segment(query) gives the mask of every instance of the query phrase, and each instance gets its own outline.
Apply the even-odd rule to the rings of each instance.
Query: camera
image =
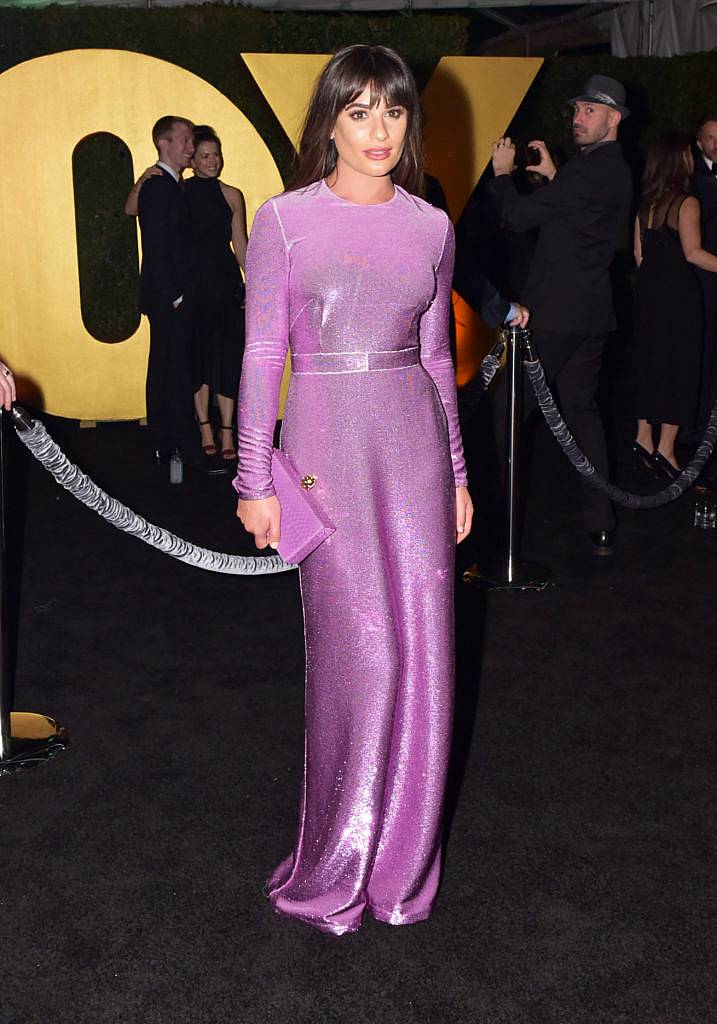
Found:
[[[516,154],[516,164],[519,169],[524,169],[528,166],[534,166],[539,164],[541,160],[541,153],[537,148],[528,146],[527,143],[519,142],[515,142]]]

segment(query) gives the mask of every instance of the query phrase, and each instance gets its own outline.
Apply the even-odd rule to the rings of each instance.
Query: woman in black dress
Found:
[[[195,151],[192,161],[194,175],[185,185],[199,262],[199,283],[195,338],[195,381],[194,404],[203,448],[208,456],[216,451],[209,414],[209,392],[215,393],[221,417],[219,449],[224,460],[237,458],[233,435],[233,416],[244,346],[244,285],[242,274],[247,244],[245,206],[242,194],[238,189],[223,183],[219,178],[223,164],[220,139],[210,126],[196,126],[194,132]]]
[[[634,252],[638,268],[636,290],[634,348],[637,431],[632,450],[642,463],[674,479],[680,470],[675,454],[675,443],[679,428],[694,423],[699,392],[702,344],[702,296],[695,266],[717,273],[717,257],[701,248],[700,204],[689,192],[693,161],[689,136],[672,131],[658,139],[649,149],[644,176],[641,202],[634,228]],[[659,423],[659,439],[655,449],[652,428]]]
[[[242,275],[247,244],[245,203],[241,190],[223,183],[219,178],[223,165],[221,142],[212,127],[203,125],[194,127],[194,153],[191,163],[194,175],[184,185],[191,216],[192,227],[199,265],[194,341],[194,405],[203,450],[208,457],[216,456],[217,448],[209,415],[210,392],[215,394],[220,414],[220,447],[222,459],[230,461],[237,457],[233,434],[233,416],[244,346],[244,284]],[[146,178],[161,172],[155,165],[145,170],[129,193],[124,210],[128,214],[136,217],[139,192]]]

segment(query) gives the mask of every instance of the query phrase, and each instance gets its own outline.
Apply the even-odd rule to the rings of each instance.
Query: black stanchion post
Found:
[[[11,711],[11,674],[9,654],[9,640],[8,593],[6,567],[6,502],[9,487],[7,457],[10,440],[10,418],[4,411],[0,411],[0,777],[18,773],[40,764],[56,755],[67,747],[68,737],[66,731],[53,720],[41,714]],[[29,429],[31,421],[23,411],[13,409],[13,417],[19,429]]]
[[[505,555],[500,564],[485,571],[477,565],[472,565],[464,574],[463,578],[466,583],[479,582],[493,589],[542,590],[552,581],[551,573],[543,566],[533,563],[519,561],[519,495],[520,473],[520,439],[523,411],[523,346],[530,346],[530,331],[519,327],[505,327],[502,334],[506,347],[507,400],[506,453],[507,463],[506,486],[506,548]]]

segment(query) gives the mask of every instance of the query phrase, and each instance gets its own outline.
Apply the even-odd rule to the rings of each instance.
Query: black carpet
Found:
[[[616,554],[596,559],[581,529],[573,470],[540,424],[527,489],[524,555],[551,566],[557,583],[543,593],[491,593],[459,584],[458,619],[459,683],[444,879],[436,911],[430,922],[400,929],[375,923],[368,915],[359,934],[336,939],[272,914],[262,894],[263,879],[290,848],[296,824],[302,745],[303,632],[296,573],[250,580],[214,575],[180,564],[109,527],[57,487],[42,469],[18,451],[13,465],[11,583],[19,585],[16,708],[52,714],[72,731],[71,749],[35,772],[1,780],[0,1023],[195,1024],[384,1024],[707,1024],[715,1013],[715,596],[717,533],[693,529],[693,494],[657,512],[621,512]],[[66,450],[100,485],[151,519],[210,548],[251,551],[236,520],[228,478],[195,477],[175,488],[146,461],[146,433],[133,424],[102,425],[93,431],[48,418],[47,425]],[[618,482],[631,489],[652,486],[624,463],[619,446]],[[480,534],[461,564],[480,552]]]

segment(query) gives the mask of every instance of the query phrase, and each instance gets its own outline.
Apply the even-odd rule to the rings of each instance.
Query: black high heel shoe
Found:
[[[655,467],[652,461],[653,453],[651,453],[638,442],[636,440],[631,446],[631,452],[637,461],[644,467],[651,471],[653,471]]]
[[[677,469],[655,449],[651,457],[652,468],[661,473],[673,481],[679,477],[681,470]]]

